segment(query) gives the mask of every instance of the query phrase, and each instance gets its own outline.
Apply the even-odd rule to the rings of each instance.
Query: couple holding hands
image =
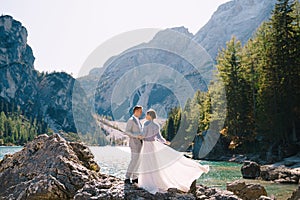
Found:
[[[154,195],[157,192],[165,192],[170,188],[176,188],[187,193],[189,191],[190,187],[194,180],[199,178],[203,173],[207,173],[210,167],[206,165],[202,165],[195,161],[185,157],[183,153],[179,152],[168,146],[170,143],[160,134],[160,125],[154,121],[157,117],[155,110],[149,109],[146,113],[146,120],[142,126],[139,118],[142,116],[143,110],[142,106],[137,105],[133,109],[133,114],[127,123],[125,134],[129,137],[129,144],[131,151],[131,159],[126,174],[125,184],[136,184],[140,187],[145,189]]]

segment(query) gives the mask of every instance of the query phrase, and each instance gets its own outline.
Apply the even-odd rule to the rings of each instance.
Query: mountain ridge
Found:
[[[225,47],[227,41],[229,41],[233,35],[244,44],[252,37],[256,30],[261,24],[263,22],[269,19],[275,4],[276,0],[233,0],[225,3],[219,6],[210,19],[194,36],[194,40],[203,46],[214,59],[216,58],[218,51]]]
[[[172,36],[171,30],[179,33],[194,41],[200,45],[206,50],[214,61],[219,50],[225,47],[226,43],[233,35],[244,43],[253,35],[262,22],[268,19],[275,4],[276,0],[237,0],[230,1],[218,7],[208,22],[194,35],[187,30],[184,26],[166,29],[158,32],[148,43],[144,43],[130,48],[120,54],[109,58],[102,68],[95,68],[91,70],[89,75],[76,79],[83,83],[87,80],[97,83],[102,81],[103,76],[111,77],[111,80],[105,79],[108,88],[102,85],[93,85],[92,89],[88,87],[88,96],[93,98],[95,93],[95,103],[97,114],[113,115],[110,105],[111,95],[105,91],[112,90],[114,84],[120,79],[116,78],[122,76],[127,70],[133,70],[133,66],[143,65],[147,61],[150,63],[159,63],[164,65],[173,67],[182,71],[188,65],[182,65],[182,60],[169,57],[167,52],[162,52],[157,57],[154,52],[142,55],[146,47],[157,47],[154,45],[158,44],[171,49],[179,49],[179,55],[185,54],[189,54],[190,42],[179,42],[176,36]],[[132,96],[124,101],[122,105],[129,105],[130,108],[136,103],[141,104],[146,108],[153,107],[157,104],[142,96],[147,96],[156,95],[150,84],[148,90],[142,87],[133,92]],[[164,110],[160,115],[165,115],[171,107],[178,105],[173,97],[166,100],[166,96],[160,99],[160,104],[165,105],[171,105],[168,107],[163,107],[159,106],[156,108]],[[204,67],[200,71],[207,85],[211,79],[206,77],[212,77],[212,74],[215,69],[213,63],[209,66]],[[122,59],[126,53],[135,63]],[[113,74],[109,72],[113,64],[116,69]],[[127,118],[130,110],[127,108],[123,115]],[[142,49],[134,54],[132,51],[139,48]],[[164,93],[170,95],[170,91],[163,89]],[[152,94],[146,91],[152,91]],[[94,77],[98,80],[93,80]],[[200,90],[204,88],[199,87]],[[119,62],[115,61],[119,59]]]
[[[21,23],[15,20],[9,15],[0,16],[0,79],[0,97],[4,104],[16,104],[15,107],[19,106],[27,117],[41,118],[55,131],[62,130],[68,132],[76,132],[76,129],[72,115],[70,111],[71,105],[71,98],[72,87],[68,87],[76,80],[73,77],[66,73],[41,73],[34,69],[34,56],[31,48],[27,43],[27,30]]]

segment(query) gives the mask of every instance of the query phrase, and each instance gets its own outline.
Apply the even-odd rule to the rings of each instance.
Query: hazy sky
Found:
[[[7,14],[12,16],[26,27],[28,32],[28,44],[32,47],[35,58],[35,68],[41,71],[65,71],[72,74],[76,77],[82,65],[93,50],[106,41],[115,36],[125,32],[143,28],[158,28],[162,29],[181,26],[185,26],[191,32],[195,34],[210,18],[219,5],[230,0],[211,0],[207,1],[199,0],[130,0],[44,0],[0,0],[0,14]]]

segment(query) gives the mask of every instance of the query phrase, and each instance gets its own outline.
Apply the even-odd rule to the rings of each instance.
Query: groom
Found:
[[[129,136],[129,144],[131,151],[131,158],[127,171],[126,175],[125,184],[131,184],[130,180],[132,177],[132,183],[138,183],[138,177],[137,170],[139,163],[139,158],[142,145],[142,126],[139,119],[141,117],[142,113],[142,106],[136,105],[133,109],[133,114],[127,123],[125,134]]]

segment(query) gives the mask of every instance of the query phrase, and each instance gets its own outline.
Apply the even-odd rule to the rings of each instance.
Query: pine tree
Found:
[[[3,137],[5,131],[5,127],[6,117],[5,113],[2,111],[0,115],[0,138]]]
[[[251,81],[249,81],[247,68],[244,63],[244,56],[242,49],[241,42],[237,40],[234,36],[227,44],[225,49],[220,52],[217,61],[217,67],[219,71],[219,75],[224,84],[226,96],[227,106],[227,115],[225,123],[227,130],[233,141],[237,145],[243,141],[252,140],[253,138],[253,121],[251,99],[252,99],[251,86]]]
[[[299,44],[297,37],[297,32],[295,28],[296,19],[293,15],[293,4],[288,0],[278,0],[271,19],[268,24],[269,28],[267,29],[268,33],[267,44],[265,54],[267,58],[268,62],[263,64],[261,71],[262,80],[260,86],[260,93],[261,111],[267,118],[269,123],[265,123],[262,127],[269,133],[271,140],[280,140],[285,141],[289,140],[292,131],[291,127],[295,127],[296,121],[296,115],[294,111],[298,104],[298,100],[299,92],[294,89],[299,88],[299,63],[297,63],[298,58],[297,51],[299,51],[297,47],[297,43]]]
[[[166,131],[167,135],[167,140],[170,141],[174,138],[175,134],[175,127],[174,123],[173,116],[170,116],[169,120],[168,118],[167,127],[167,133]]]

